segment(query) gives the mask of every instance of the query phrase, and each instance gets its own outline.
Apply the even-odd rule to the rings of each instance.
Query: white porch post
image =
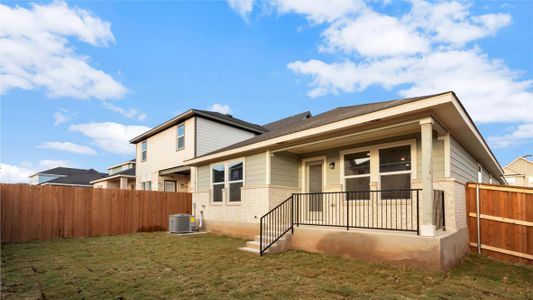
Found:
[[[120,189],[128,189],[128,183],[127,185],[128,179],[124,177],[120,177]]]
[[[430,117],[420,121],[421,129],[421,155],[422,162],[421,166],[422,168],[421,172],[422,186],[422,220],[420,226],[420,232],[421,236],[434,236],[435,232],[435,227],[433,224],[433,119]]]

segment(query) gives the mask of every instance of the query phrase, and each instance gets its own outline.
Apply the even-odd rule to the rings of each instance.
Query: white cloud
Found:
[[[135,119],[139,121],[143,121],[146,119],[147,115],[144,113],[138,111],[137,109],[133,108],[124,108],[117,106],[112,103],[105,101],[101,103],[105,108],[111,111],[118,113],[127,118],[131,119]]]
[[[488,141],[494,148],[504,148],[518,145],[528,143],[533,143],[533,123],[529,123],[520,125],[511,133],[499,136],[489,136]]]
[[[2,163],[0,163],[0,182],[7,183],[29,183],[29,177],[39,171],[45,170],[60,166],[65,167],[70,167],[71,165],[70,161],[58,160],[42,160],[35,164],[28,162],[23,162],[18,165],[13,165]]]
[[[355,0],[338,0],[334,1],[326,0],[316,0],[312,1],[300,0],[272,0],[271,2],[278,12],[283,14],[294,13],[304,15],[310,22],[317,24],[327,22],[332,22],[351,14],[354,14],[366,9],[366,5],[363,1]]]
[[[98,147],[107,152],[118,154],[131,155],[136,151],[134,145],[130,144],[129,140],[138,135],[150,129],[149,127],[136,125],[127,125],[111,122],[102,122],[100,123],[92,123],[72,125],[68,128],[72,131],[79,132],[88,137],[92,138],[93,141]]]
[[[403,24],[396,18],[371,12],[367,12],[361,16],[354,19],[345,18],[334,23],[325,30],[323,34],[326,43],[320,49],[330,52],[337,50],[347,53],[355,52],[367,57],[397,55],[403,55],[427,52],[430,49],[429,42],[413,29]]]
[[[38,146],[37,145],[38,148],[45,149],[57,150],[67,152],[78,154],[82,154],[93,155],[97,154],[95,150],[91,148],[86,146],[80,145],[70,142],[45,142]]]
[[[69,121],[77,114],[69,112],[67,109],[60,109],[60,111],[55,112],[53,116],[54,118],[54,127]]]
[[[89,65],[89,58],[77,54],[74,47],[70,43],[69,38],[74,38],[94,46],[106,46],[114,42],[114,37],[110,28],[110,23],[103,21],[86,10],[69,7],[65,2],[54,2],[47,5],[34,4],[28,9],[19,6],[13,7],[0,4],[0,71],[0,94],[5,94],[8,90],[16,88],[29,90],[43,88],[50,97],[96,98],[100,99],[121,98],[126,92],[126,88],[108,74]]]
[[[229,6],[238,13],[242,17],[246,20],[253,9],[253,6],[254,0],[227,0]]]
[[[222,114],[228,114],[232,111],[229,105],[223,104],[215,103],[208,108],[208,110],[221,113]]]

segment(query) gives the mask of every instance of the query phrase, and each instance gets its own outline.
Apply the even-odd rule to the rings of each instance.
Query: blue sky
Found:
[[[1,145],[2,181],[20,181],[33,171],[58,165],[104,170],[108,166],[133,157],[133,147],[126,142],[129,138],[190,108],[230,111],[234,116],[260,124],[307,110],[315,114],[340,106],[455,90],[503,165],[520,155],[533,154],[533,42],[532,1],[498,2],[463,2],[335,1],[331,2],[282,0],[256,2],[246,1],[195,2],[175,1],[151,2],[22,2],[4,1],[0,6],[0,39]]]

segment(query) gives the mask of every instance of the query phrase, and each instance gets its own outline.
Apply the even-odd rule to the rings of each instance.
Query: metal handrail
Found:
[[[293,232],[294,224],[293,196],[291,196],[264,215],[260,219],[260,255],[261,255],[289,231]]]

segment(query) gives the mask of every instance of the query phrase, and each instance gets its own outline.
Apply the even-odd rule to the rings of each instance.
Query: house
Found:
[[[93,169],[81,169],[61,167],[57,167],[55,168],[39,172],[33,175],[29,176],[30,180],[30,184],[37,185],[50,185],[63,186],[86,187],[92,187],[91,181],[107,176],[106,175],[97,171]]]
[[[249,139],[266,131],[263,127],[243,121],[228,114],[224,114],[203,110],[191,109],[165,122],[134,138],[130,142],[136,145],[136,189],[175,192],[191,192],[191,174],[194,170],[183,162],[241,141]]]
[[[193,214],[202,216],[206,230],[255,239],[247,243],[246,250],[262,253],[290,248],[382,261],[410,264],[445,270],[458,263],[469,250],[465,197],[465,183],[470,182],[486,182],[505,183],[501,167],[455,93],[446,92],[440,94],[374,103],[341,107],[313,116],[307,112],[262,126],[263,132],[244,140],[209,153],[203,152],[184,162],[195,170],[192,182]]]
[[[108,169],[108,175],[102,178],[97,179],[91,182],[94,188],[102,188],[131,189],[135,189],[135,183],[136,185],[135,176],[135,165],[136,163],[135,158],[110,167]]]
[[[504,176],[507,181],[510,185],[524,186],[529,187],[533,187],[533,162],[526,158],[531,156],[529,155],[525,156],[521,156],[517,158],[503,168],[505,174]]]

